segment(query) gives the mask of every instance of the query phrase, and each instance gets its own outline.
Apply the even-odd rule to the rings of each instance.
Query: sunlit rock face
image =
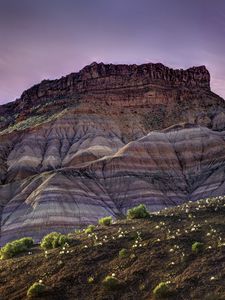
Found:
[[[108,215],[115,217],[123,215],[127,209],[140,203],[144,203],[152,211],[180,204],[186,201],[224,194],[225,169],[224,164],[225,150],[224,133],[225,105],[222,99],[210,91],[210,76],[205,67],[192,68],[187,70],[172,70],[160,64],[132,65],[107,65],[95,63],[86,67],[78,73],[74,73],[55,81],[45,81],[24,92],[19,100],[0,107],[1,118],[0,127],[0,194],[1,244],[21,236],[33,236],[37,242],[47,232],[55,231],[66,232],[97,222],[98,218]]]

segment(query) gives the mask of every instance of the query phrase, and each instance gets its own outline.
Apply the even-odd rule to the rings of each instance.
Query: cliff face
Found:
[[[153,211],[187,201],[224,193],[224,148],[225,101],[210,91],[210,76],[205,67],[198,67],[185,70],[172,70],[160,64],[130,65],[107,65],[94,63],[80,71],[57,80],[46,80],[23,93],[20,100],[0,107],[1,118],[0,129],[0,192],[1,244],[18,236],[33,235],[37,241],[47,232],[54,230],[66,232],[89,223],[96,222],[98,218],[110,214],[114,216],[123,214],[127,208],[143,202]],[[180,122],[184,123],[164,130],[169,126]]]
[[[114,119],[120,119],[125,122],[132,116],[137,114],[140,118],[140,125],[145,133],[153,129],[162,129],[176,123],[185,122],[195,123],[222,130],[225,124],[224,116],[220,114],[225,112],[225,105],[223,99],[214,94],[210,90],[210,74],[204,66],[196,67],[185,70],[173,70],[161,64],[125,65],[100,64],[94,63],[87,66],[77,73],[73,73],[67,76],[57,80],[45,80],[26,91],[22,94],[21,98],[14,102],[0,107],[0,115],[3,117],[0,123],[0,127],[3,130],[18,124],[31,116],[47,118],[51,114],[60,112],[63,108],[74,107],[79,108],[79,112],[96,113],[102,112],[106,115],[113,116]],[[124,132],[126,133],[133,130],[133,125],[125,124],[129,127]],[[134,138],[130,136],[130,141]]]
[[[109,65],[93,63],[85,68],[78,73],[73,73],[58,80],[44,80],[39,84],[24,92],[21,97],[22,101],[33,101],[45,97],[52,97],[60,95],[58,94],[65,95],[79,93],[89,93],[104,94],[111,93],[115,90],[124,89],[130,89],[130,90],[139,88],[142,89],[156,85],[163,88],[168,87],[172,88],[176,87],[197,88],[210,89],[210,74],[204,66],[191,68],[186,70],[173,70],[161,64],[146,64],[138,66],[136,65]]]

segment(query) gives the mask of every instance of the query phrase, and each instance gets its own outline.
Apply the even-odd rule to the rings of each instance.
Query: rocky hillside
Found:
[[[210,87],[210,75],[205,66],[195,67],[185,70],[173,70],[161,64],[125,65],[100,64],[94,63],[77,72],[57,80],[44,80],[23,93],[20,99],[0,107],[1,125],[3,133],[17,129],[22,129],[42,122],[50,117],[54,118],[56,113],[61,112],[64,108],[75,107],[77,115],[86,113],[90,115],[97,113],[114,120],[119,124],[124,135],[132,139],[144,134],[153,129],[162,129],[180,122],[189,122],[207,126],[211,128],[221,130],[225,127],[224,117],[225,107],[223,99],[211,92]],[[130,119],[132,115],[139,124],[135,126]]]
[[[90,300],[94,299],[137,300],[165,299],[176,300],[225,300],[225,221],[224,217],[225,211],[225,201],[223,196],[211,199],[206,199],[193,203],[189,202],[181,206],[150,215],[149,219],[131,220],[120,220],[109,226],[96,226],[92,233],[78,232],[71,233],[72,245],[44,252],[38,245],[27,252],[14,258],[0,261],[0,294],[1,300],[20,300],[28,299],[26,295],[29,288],[34,282],[40,282],[45,288],[44,292],[34,299],[58,300],[69,299]],[[169,288],[163,298],[156,298],[153,291],[160,282],[165,282]],[[116,286],[109,285],[105,286],[103,282],[106,276],[113,276],[116,280]],[[197,242],[201,244],[201,250],[196,251],[193,245]]]
[[[98,218],[107,215],[115,217],[122,216],[127,209],[139,203],[144,203],[152,211],[177,205],[190,200],[196,200],[204,197],[223,195],[225,178],[224,154],[225,101],[210,91],[210,75],[204,66],[191,68],[187,70],[173,70],[160,64],[130,65],[107,65],[94,63],[77,73],[73,73],[58,80],[46,80],[24,92],[20,99],[0,107],[0,209],[1,229],[0,244],[25,235],[32,235],[37,242],[45,233],[54,230],[67,232],[96,222]]]

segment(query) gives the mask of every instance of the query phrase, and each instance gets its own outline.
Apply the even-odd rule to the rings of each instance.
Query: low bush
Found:
[[[147,218],[149,217],[149,213],[146,208],[145,205],[141,204],[137,206],[132,208],[127,211],[127,218],[130,219],[136,219]]]
[[[122,258],[126,258],[128,255],[128,250],[124,248],[120,250],[119,253],[119,257]]]
[[[35,282],[35,283],[31,285],[27,292],[27,296],[30,297],[37,297],[41,295],[45,292],[46,288],[46,286],[45,285],[41,283]]]
[[[117,289],[120,285],[120,281],[114,276],[106,276],[104,280],[103,281],[103,285],[105,289],[113,291],[113,290]]]
[[[22,238],[19,240],[20,242],[21,243],[25,245],[26,245],[27,248],[31,248],[34,244],[34,240],[32,238],[28,237],[23,237],[25,238]]]
[[[192,252],[196,253],[197,254],[203,251],[204,247],[204,244],[200,242],[196,242],[192,244]]]
[[[99,219],[98,223],[101,225],[108,226],[112,223],[112,217],[110,216],[106,216],[108,217],[104,217],[100,219]]]
[[[19,239],[8,243],[1,248],[0,251],[0,259],[7,259],[15,256],[26,251],[33,246],[34,242],[32,238],[26,237]]]
[[[71,241],[71,239],[66,235],[64,235],[60,233],[56,232],[53,232],[48,234],[44,237],[43,238],[40,245],[42,249],[46,250],[49,249],[53,249],[55,248],[64,246],[67,242],[68,245]]]
[[[88,276],[87,282],[90,284],[94,283],[94,277],[90,276],[89,278]]]
[[[160,283],[155,287],[153,291],[153,296],[154,294],[155,299],[163,299],[168,297],[172,294],[170,289],[167,283],[166,282],[162,282]]]
[[[85,230],[86,235],[87,234],[89,234],[93,233],[93,232],[95,228],[95,226],[93,225],[89,225]]]

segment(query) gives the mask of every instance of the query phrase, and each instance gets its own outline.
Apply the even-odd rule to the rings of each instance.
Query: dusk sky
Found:
[[[0,103],[12,101],[19,97],[24,90],[44,79],[54,79],[78,70],[92,62],[139,64],[149,62],[160,62],[170,67],[177,68],[186,68],[196,65],[206,65],[211,74],[211,84],[212,90],[225,98],[225,0],[219,0],[107,0],[40,0],[36,1],[28,0],[0,0]]]

